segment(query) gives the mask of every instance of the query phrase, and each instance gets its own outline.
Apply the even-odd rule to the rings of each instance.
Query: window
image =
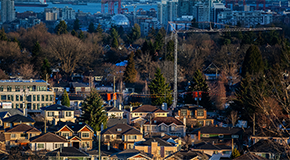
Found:
[[[129,139],[137,139],[137,136],[135,135],[129,135]]]
[[[23,97],[24,96],[20,95],[20,101],[23,101]]]
[[[206,121],[206,126],[207,126],[211,125],[211,121]]]
[[[64,146],[64,144],[55,144],[55,149],[59,148]]]
[[[117,131],[120,132],[123,130],[120,128],[118,128]]]
[[[14,96],[12,95],[7,95],[7,100],[12,101],[14,101]]]
[[[175,126],[171,126],[171,131],[175,131]]]
[[[36,95],[33,95],[33,101],[36,101]]]
[[[53,117],[54,116],[54,112],[48,112],[48,117]]]
[[[27,135],[28,134],[25,133],[21,134],[21,137],[27,137]]]
[[[204,137],[208,138],[209,136],[209,134],[202,134],[202,137]]]
[[[42,143],[38,144],[37,143],[37,148],[40,149],[44,149],[44,144]]]
[[[16,135],[15,134],[11,134],[11,138],[16,138]]]
[[[82,133],[82,138],[90,137],[89,133]]]
[[[204,116],[204,110],[202,109],[198,109],[198,113],[197,111],[198,116]]]
[[[11,86],[7,86],[7,92],[11,92],[12,91],[12,87]]]
[[[1,95],[1,100],[6,100],[6,95]]]
[[[19,101],[19,95],[16,95],[16,101]]]
[[[69,137],[69,133],[62,133],[62,136],[65,137]]]
[[[90,142],[83,142],[82,145],[83,148],[89,148],[90,146]]]
[[[174,152],[172,151],[165,151],[165,154],[168,155],[172,154]]]
[[[66,112],[66,117],[71,117],[72,115],[72,113],[70,112]]]
[[[50,101],[53,101],[53,95],[50,95]]]
[[[165,131],[165,126],[163,124],[160,128],[161,131]]]
[[[40,95],[37,95],[37,101],[40,101]]]
[[[44,95],[41,96],[41,101],[44,101],[45,99]]]
[[[15,92],[20,92],[20,86],[15,86]]]
[[[0,91],[3,91],[3,88],[5,87],[1,86],[0,87]]]
[[[33,107],[33,108],[31,109],[36,110],[36,104],[34,102]]]
[[[48,101],[48,95],[45,96],[45,101]]]

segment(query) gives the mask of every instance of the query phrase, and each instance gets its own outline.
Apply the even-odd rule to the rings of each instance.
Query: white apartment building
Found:
[[[62,9],[62,18],[63,20],[76,19],[76,15],[75,10],[72,10],[74,9],[67,7],[69,6],[64,6],[66,7]]]
[[[160,23],[163,27],[167,27],[168,21],[173,21],[177,19],[178,5],[178,1],[176,0],[170,0],[172,1],[165,0],[161,0],[157,7],[158,7],[157,18]]]
[[[273,20],[273,14],[272,12],[256,11],[225,11],[218,14],[218,23],[221,23],[235,25],[239,22],[245,27],[253,27],[259,24],[261,25],[265,25],[271,23]]]

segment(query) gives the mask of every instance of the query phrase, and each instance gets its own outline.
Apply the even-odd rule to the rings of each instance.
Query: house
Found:
[[[88,125],[84,123],[78,122],[80,123],[75,123],[67,122],[60,126],[59,128],[55,133],[66,138],[69,142],[69,146],[72,146],[78,149],[90,150],[93,146],[94,130]]]
[[[164,160],[194,160],[209,159],[210,157],[210,156],[204,153],[199,151],[185,150],[181,150],[179,151],[178,151],[164,158]]]
[[[85,96],[80,94],[74,94],[70,93],[69,95],[70,105],[72,108],[77,108],[75,109],[81,108],[82,103],[84,102]]]
[[[0,126],[3,126],[3,122],[2,119],[10,117],[17,114],[22,115],[23,115],[23,112],[19,109],[9,108],[11,109],[6,109],[0,108]]]
[[[195,151],[199,151],[209,155],[212,156],[215,154],[218,154],[222,156],[223,157],[227,157],[228,159],[231,155],[232,149],[232,147],[224,145],[217,145],[210,143],[206,142],[202,142],[198,144],[195,144],[193,149],[191,150]]]
[[[111,156],[111,160],[117,160],[115,159],[122,160],[149,160],[153,159],[153,156],[150,154],[145,153],[135,149],[126,149],[126,150],[119,152]]]
[[[32,118],[28,117],[26,117],[22,115],[17,114],[17,115],[12,116],[2,119],[4,129],[11,128],[17,125],[22,124],[26,124],[32,126],[33,126],[35,122]]]
[[[268,160],[268,159],[257,155],[250,152],[246,153],[232,160],[249,160],[247,159],[256,160]]]
[[[128,121],[128,119],[120,118],[112,118],[114,119],[110,118],[107,120],[107,125],[106,123],[107,127],[107,128],[111,127],[117,124],[126,124]]]
[[[153,157],[157,157],[164,158],[170,155],[178,150],[178,145],[173,144],[163,140],[159,138],[150,138],[143,141],[142,141],[135,143],[134,148],[140,151],[154,155],[153,156]]]
[[[46,121],[52,124],[56,125],[59,121],[64,122],[75,122],[76,118],[74,116],[74,110],[65,106],[57,104],[53,104],[55,105],[52,105],[45,107],[42,108],[42,115],[45,117]]]
[[[26,145],[30,143],[30,138],[37,136],[41,134],[41,131],[29,125],[24,124],[20,124],[10,129],[5,132],[4,131],[6,144],[11,145],[9,146],[22,145]]]
[[[91,88],[89,85],[82,83],[77,82],[73,82],[69,85],[71,86],[71,90],[72,92],[70,93],[88,93],[90,92]]]
[[[224,144],[228,143],[229,140],[231,144],[232,139],[243,141],[243,130],[239,128],[221,127],[217,127],[205,126],[195,130],[191,133],[191,137],[192,136],[194,141],[204,141],[212,143],[213,142],[216,144]]]
[[[268,159],[288,159],[287,156],[288,155],[289,157],[289,152],[288,147],[286,148],[285,146],[281,145],[278,143],[272,140],[266,140],[262,139],[260,140],[250,147],[249,148],[248,150],[252,153],[265,158]]]
[[[253,135],[250,135],[249,138],[249,144],[251,145],[256,143],[260,140],[272,140],[280,144],[281,145],[288,145],[290,143],[290,139],[288,131],[285,131],[281,130],[281,132],[272,132],[268,130],[264,129],[262,130],[255,133],[257,134]]]
[[[56,160],[54,159],[62,160],[75,159],[82,160],[86,160],[90,158],[89,156],[90,155],[85,152],[81,150],[74,147],[62,147],[47,153],[46,156],[50,160]]]
[[[124,111],[122,111],[119,107],[119,109],[115,107],[105,107],[108,118],[118,118],[122,119],[123,117]]]
[[[178,109],[177,113],[180,120],[186,119],[186,124],[190,124],[191,127],[196,126],[198,124],[202,126],[209,126],[214,124],[214,119],[212,119],[208,118],[207,114],[207,110],[204,108],[197,106],[183,106],[185,107],[178,108]]]
[[[39,151],[41,150],[52,151],[61,147],[68,147],[68,141],[67,139],[63,137],[50,132],[37,136],[33,137],[30,140],[30,147],[32,151]]]
[[[102,139],[105,145],[111,145],[115,148],[124,149],[133,149],[134,143],[139,141],[143,139],[143,136],[141,132],[133,127],[126,124],[117,124],[113,126],[106,129],[101,132],[102,136]]]
[[[112,154],[113,155],[117,153],[121,151],[110,146],[105,145],[101,145],[101,159],[104,160],[109,160]],[[88,153],[91,159],[92,160],[98,160],[99,155],[99,151],[98,148],[94,148],[94,149],[86,151],[86,153]]]
[[[153,114],[152,117],[167,117],[168,113],[168,112],[157,108],[157,107],[150,105],[143,105],[139,107],[133,110],[132,111],[132,107],[130,108],[130,112],[131,118],[141,117],[144,118],[149,114]]]
[[[70,86],[69,82],[60,81],[56,81],[58,82],[52,84],[52,89],[55,93],[57,96],[61,96],[65,90],[68,92],[70,91]]]
[[[148,121],[143,125],[144,127],[144,132],[145,134],[154,133],[164,133],[168,135],[173,135],[177,136],[184,137],[186,132],[186,128],[184,124],[179,120],[173,117],[156,117],[151,120],[151,124],[150,121]]]

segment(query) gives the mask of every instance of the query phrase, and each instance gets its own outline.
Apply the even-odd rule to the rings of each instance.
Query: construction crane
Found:
[[[114,6],[115,2],[118,2],[118,14],[122,13],[121,12],[121,8],[122,10],[121,5],[121,0],[101,0],[101,13],[105,13],[105,4],[108,3],[108,13],[111,14],[115,14]]]
[[[216,29],[211,28],[211,26],[212,22],[200,22],[203,23],[209,23],[210,27],[210,29],[196,29],[196,28],[192,30],[181,30],[184,28],[182,28],[178,30],[174,27],[175,25],[177,29],[178,24],[179,25],[183,26],[185,25],[181,24],[173,22],[168,22],[171,27],[172,27],[175,41],[174,56],[174,81],[173,98],[173,102],[172,106],[174,109],[177,105],[178,98],[177,83],[177,78],[178,74],[177,63],[178,56],[177,58],[178,46],[178,34],[181,33],[213,33],[232,32],[241,32],[260,31],[267,31],[278,30],[282,30],[282,28],[278,27],[259,28],[219,28],[221,29],[215,28]],[[184,21],[182,22],[191,23],[191,21],[190,21]]]

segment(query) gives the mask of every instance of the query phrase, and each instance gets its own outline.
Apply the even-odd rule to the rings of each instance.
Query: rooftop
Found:
[[[165,158],[165,159],[169,159],[173,157],[174,157],[184,160],[191,160],[195,158],[196,157],[201,157],[203,159],[209,159],[210,157],[210,156],[206,154],[199,151],[185,150],[182,150],[178,151],[172,154]]]
[[[50,132],[49,132],[45,134],[44,134],[31,138],[31,140],[29,141],[34,142],[67,142],[67,140],[65,138]]]
[[[169,125],[173,123],[177,125],[183,125],[183,123],[179,120],[173,117],[157,117],[152,119],[152,123],[150,124],[155,125],[158,125],[162,123],[167,124],[165,125]],[[144,124],[149,124],[151,123],[148,121]]]
[[[133,112],[154,112],[158,110],[158,108],[154,106],[150,105],[143,105],[132,111]]]
[[[63,148],[59,148],[53,151],[47,153],[46,156],[57,157],[55,156],[66,157],[88,157],[89,155],[83,151],[73,147],[61,147]]]
[[[158,146],[174,146],[174,144],[172,144],[166,141],[161,139],[162,138],[148,138],[150,139],[146,139],[146,141],[142,141],[138,142],[137,146],[151,146],[151,143],[154,142],[158,142]]]
[[[210,150],[223,150],[227,149],[229,150],[233,149],[229,146],[221,145],[215,145],[210,143],[204,142],[197,144],[194,145],[194,149]]]
[[[34,127],[24,124],[20,124],[12,128],[5,132],[26,132],[24,133],[31,132],[42,132],[40,131]]]
[[[35,83],[33,82],[42,83],[46,83],[46,81],[42,80],[32,80],[34,79],[26,80],[19,79],[17,80],[0,80],[0,83],[18,83],[16,82],[21,83]]]
[[[199,130],[202,134],[230,134],[228,135],[234,134],[238,134],[243,131],[241,130],[243,129],[238,128],[222,127],[218,127],[204,126],[206,127],[202,127],[197,129],[192,132],[194,133],[198,133]]]
[[[2,119],[3,122],[13,123],[17,122],[22,123],[28,122],[31,123],[35,122],[32,118],[28,117],[26,117],[22,115],[16,114],[18,115],[13,115],[13,116]]]
[[[133,127],[130,126],[126,124],[117,124],[113,126],[108,128],[103,131],[102,130],[102,134],[115,134],[119,135],[126,134],[142,134],[141,132]]]
[[[247,159],[252,160],[267,160],[267,158],[262,157],[252,153],[248,152],[249,153],[243,154],[243,155],[238,157],[232,160],[249,160]]]
[[[67,107],[62,105],[56,104],[55,104],[48,106],[40,108],[43,110],[50,111],[48,110],[53,111],[62,110],[63,111],[67,110],[68,111],[73,111],[73,109]]]
[[[285,148],[286,150],[286,148],[278,143],[273,141],[274,140],[262,140],[264,139],[260,140],[249,148],[249,151],[252,152],[263,152],[278,153],[282,153],[286,151]]]

